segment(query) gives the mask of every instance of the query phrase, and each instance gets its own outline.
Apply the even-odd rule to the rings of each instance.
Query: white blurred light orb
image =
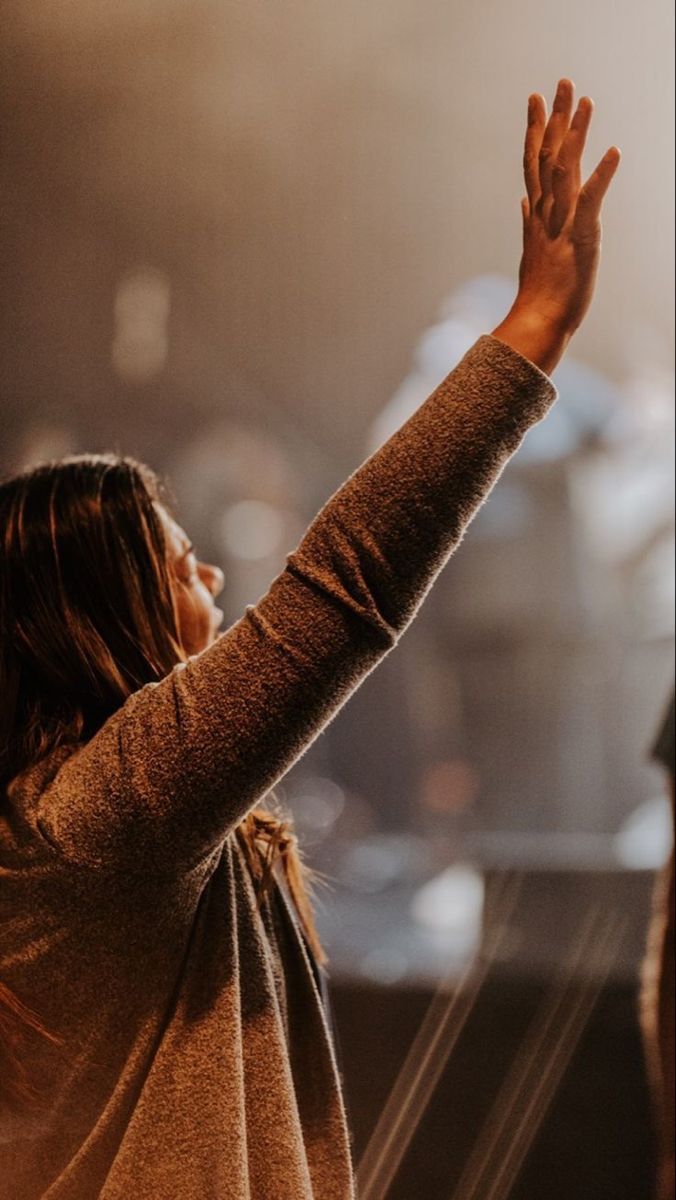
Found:
[[[470,866],[458,864],[446,869],[423,885],[416,893],[411,903],[411,914],[418,923],[428,929],[452,934],[459,933],[475,934],[480,930],[483,914],[485,886],[483,878],[479,872]]]
[[[332,779],[314,776],[305,780],[299,790],[294,793],[292,806],[299,822],[309,831],[319,834],[327,832],[335,823],[341,815],[345,806],[345,793]]]
[[[658,796],[641,804],[627,818],[613,840],[617,859],[623,866],[635,870],[657,870],[664,866],[668,858],[673,841],[673,833],[671,807],[666,797]]]
[[[283,539],[285,524],[283,516],[276,508],[263,501],[250,499],[238,502],[230,506],[224,513],[220,522],[220,538],[224,549],[234,557],[247,561],[257,561],[268,557],[278,549]]]

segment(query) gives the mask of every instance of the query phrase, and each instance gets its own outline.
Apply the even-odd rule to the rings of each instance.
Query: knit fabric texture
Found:
[[[133,695],[88,743],[52,755],[15,780],[0,803],[0,978],[60,1041],[29,1036],[24,1060],[41,1100],[24,1114],[0,1108],[0,1198],[10,1200],[350,1200],[354,1187],[348,1132],[336,1063],[316,978],[294,915],[278,885],[260,908],[235,829],[247,812],[274,786],[398,639],[527,429],[544,415],[557,392],[540,370],[494,337],[483,336],[414,416],[356,472],[325,505],[265,596],[207,650]]]

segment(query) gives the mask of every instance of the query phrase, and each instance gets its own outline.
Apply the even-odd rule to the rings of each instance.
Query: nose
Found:
[[[224,575],[222,570],[218,567],[212,564],[199,563],[199,573],[203,582],[214,598],[220,594],[224,586]]]

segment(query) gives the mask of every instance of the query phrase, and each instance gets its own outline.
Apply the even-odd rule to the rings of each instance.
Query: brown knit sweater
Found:
[[[30,1117],[0,1111],[0,1198],[14,1200],[345,1200],[354,1194],[348,1136],[334,1056],[315,979],[297,924],[279,888],[259,913],[251,879],[233,831],[244,815],[284,774],[369,671],[392,648],[527,428],[544,415],[556,392],[541,371],[494,338],[485,335],[406,425],[357,471],[324,507],[266,595],[209,649],[132,696],[91,741],[71,753],[61,752],[16,780],[0,805],[0,978],[63,1040],[57,1045],[32,1037],[25,1061],[44,1098]]]

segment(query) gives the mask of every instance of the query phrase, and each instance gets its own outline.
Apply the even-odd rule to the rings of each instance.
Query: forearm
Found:
[[[545,415],[556,394],[552,382],[533,365],[497,339],[482,338],[406,424],[339,490],[313,523],[289,564],[375,624],[400,632],[427,590],[528,429]]]

